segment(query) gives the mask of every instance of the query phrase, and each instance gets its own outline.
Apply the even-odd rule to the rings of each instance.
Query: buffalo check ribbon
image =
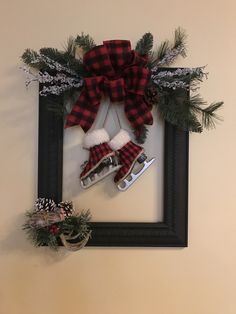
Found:
[[[86,133],[89,130],[95,120],[103,95],[109,95],[111,102],[119,102],[124,101],[124,106],[125,114],[138,136],[141,128],[145,124],[149,125],[153,123],[153,118],[148,105],[144,99],[144,91],[150,77],[150,71],[146,67],[147,61],[147,57],[139,55],[138,53],[131,49],[130,41],[124,40],[112,40],[110,41],[104,41],[103,45],[97,46],[85,53],[83,60],[85,68],[91,76],[84,78],[84,85],[81,93],[78,99],[74,105],[70,114],[68,115],[65,127],[70,127],[76,125],[80,125]]]

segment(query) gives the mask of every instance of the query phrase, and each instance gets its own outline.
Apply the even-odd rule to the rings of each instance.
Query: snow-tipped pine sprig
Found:
[[[204,78],[207,78],[208,73],[204,72],[205,67],[198,67],[194,68],[179,68],[175,70],[169,71],[171,70],[166,70],[162,71],[159,69],[158,71],[153,69],[152,72],[151,78],[152,82],[158,86],[160,88],[168,88],[173,89],[182,88],[188,90],[196,91],[199,87],[199,83],[203,81]]]
[[[158,69],[160,67],[169,66],[174,63],[179,56],[186,57],[186,36],[187,38],[185,31],[183,30],[180,27],[175,30],[174,41],[175,42],[171,45],[169,41],[167,40],[161,43],[156,52],[151,53],[151,58],[150,62],[152,67],[154,71]]]
[[[59,95],[68,90],[74,88],[79,88],[83,85],[83,81],[81,78],[77,77],[68,76],[68,74],[62,73],[58,73],[54,75],[52,75],[45,71],[46,72],[33,72],[30,67],[26,66],[20,68],[27,74],[27,78],[25,83],[26,85],[27,86],[34,81],[36,81],[42,84],[43,84],[42,90],[39,92],[41,96],[46,96],[51,94],[55,95]]]

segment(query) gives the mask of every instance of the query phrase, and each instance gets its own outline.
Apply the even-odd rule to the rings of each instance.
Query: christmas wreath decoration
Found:
[[[89,211],[77,214],[74,209],[71,201],[66,201],[56,204],[53,199],[39,198],[35,201],[34,209],[26,213],[26,221],[23,227],[32,243],[36,246],[42,246],[46,245],[53,249],[57,250],[61,243],[66,249],[74,251],[81,249],[85,246],[90,237],[91,233],[89,222],[91,218]]]
[[[66,116],[65,127],[80,125],[86,133],[95,120],[103,95],[109,96],[111,102],[123,102],[126,116],[135,133],[136,139],[139,143],[144,143],[148,132],[147,125],[151,125],[153,120],[151,111],[153,106],[156,106],[161,117],[170,123],[184,130],[194,132],[202,132],[204,128],[208,129],[214,127],[216,121],[221,119],[215,112],[221,107],[224,102],[216,102],[208,105],[198,93],[199,84],[207,75],[205,67],[168,69],[174,62],[178,56],[186,57],[186,33],[180,28],[175,30],[174,42],[165,41],[160,44],[157,49],[153,50],[153,37],[151,33],[146,33],[137,43],[133,51],[129,40],[114,40],[104,41],[102,45],[96,46],[95,42],[89,35],[81,34],[74,38],[70,37],[63,52],[54,48],[42,48],[37,52],[27,48],[21,57],[26,66],[22,67],[29,76],[26,81],[27,86],[33,81],[38,81],[41,85],[40,96],[57,95],[62,98],[63,108],[59,102],[51,102],[49,109]],[[187,102],[185,92],[191,92],[191,96]],[[68,108],[68,103],[73,105]]]

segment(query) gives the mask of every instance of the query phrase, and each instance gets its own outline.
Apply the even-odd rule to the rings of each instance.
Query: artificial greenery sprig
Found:
[[[164,40],[158,47],[157,49],[153,51],[149,51],[149,63],[148,61],[149,68],[156,70],[158,66],[159,67],[166,67],[172,65],[176,60],[179,56],[186,57],[186,36],[187,38],[185,31],[179,27],[175,30],[174,38],[174,42],[172,43],[168,40]],[[151,44],[151,37],[149,40]]]
[[[208,105],[202,98],[199,94],[195,95],[191,97],[187,97],[188,91],[181,89],[177,89],[175,90],[163,90],[159,92],[159,100],[156,104],[158,110],[162,118],[168,122],[184,130],[194,132],[201,133],[205,127],[205,129],[209,129],[214,128],[216,123],[222,119],[215,113],[223,104],[223,102],[218,102]]]
[[[84,52],[86,52],[90,50],[96,46],[96,45],[93,39],[90,35],[82,33],[82,34],[77,36],[75,39],[74,44],[79,46],[79,47],[83,49]]]
[[[153,47],[153,35],[150,32],[146,33],[145,33],[141,39],[137,42],[135,49],[135,51],[142,55],[147,55],[152,52],[151,51]]]

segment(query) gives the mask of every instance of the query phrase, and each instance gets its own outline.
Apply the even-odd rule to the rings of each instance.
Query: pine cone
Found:
[[[41,211],[50,212],[54,211],[56,208],[56,204],[52,199],[42,198],[38,198],[35,202],[35,211],[37,212]]]
[[[159,100],[157,87],[153,85],[149,85],[146,90],[145,93],[145,99],[146,101],[150,106],[152,109],[152,106],[158,102],[158,100]]]
[[[74,211],[73,206],[73,205],[72,201],[63,201],[59,203],[58,206],[61,210],[62,209],[65,216],[66,217],[68,217],[72,215]]]

